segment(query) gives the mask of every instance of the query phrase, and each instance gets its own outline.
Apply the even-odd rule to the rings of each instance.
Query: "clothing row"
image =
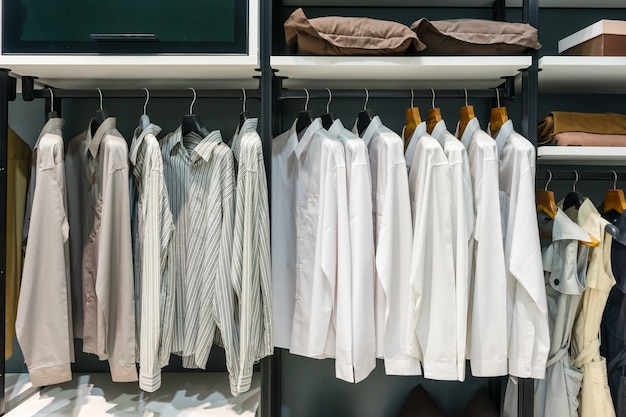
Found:
[[[625,299],[623,290],[625,250],[624,234],[626,201],[622,191],[618,211],[609,206],[607,198],[597,209],[591,200],[573,191],[557,204],[540,203],[538,207],[546,292],[548,299],[551,339],[546,378],[535,382],[535,416],[579,416],[584,417],[626,415],[626,406],[623,395],[626,385],[622,377],[626,361],[624,338],[626,331]],[[508,416],[516,415],[516,383],[509,383],[505,400],[505,410]]]
[[[473,117],[456,136],[449,132],[443,119],[419,123],[410,136],[405,153],[403,140],[375,117],[363,125],[360,116],[351,132],[337,119],[325,130],[319,117],[299,132],[297,119],[289,130],[273,140],[272,171],[272,258],[275,344],[293,353],[313,358],[335,358],[337,378],[351,382],[361,382],[374,369],[376,358],[383,358],[387,375],[419,375],[438,380],[464,380],[468,358],[473,376],[493,377],[508,374],[525,378],[544,378],[549,342],[547,310],[534,199],[535,147],[515,131],[511,120],[506,121],[491,138]]]
[[[246,119],[237,129],[229,145],[224,142],[219,131],[210,132],[202,126],[188,131],[183,126],[157,140],[161,130],[144,115],[129,145],[116,127],[116,118],[92,119],[85,131],[64,145],[62,118],[50,118],[35,143],[24,226],[25,258],[15,329],[34,386],[62,383],[72,378],[70,363],[74,361],[74,337],[82,339],[83,351],[108,361],[113,382],[139,381],[140,388],[151,393],[161,386],[161,368],[168,364],[171,352],[181,356],[184,368],[205,368],[214,341],[225,349],[232,394],[237,395],[250,389],[253,363],[272,353],[273,343],[269,240],[269,206],[261,140],[256,131],[257,119]]]

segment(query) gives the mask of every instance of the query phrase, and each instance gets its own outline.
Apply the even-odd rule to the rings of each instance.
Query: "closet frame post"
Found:
[[[10,70],[2,68],[0,71],[0,194],[4,197],[0,203],[0,296],[3,301],[0,311],[0,319],[2,330],[0,333],[0,343],[2,354],[2,363],[0,366],[0,415],[4,415],[6,402],[5,393],[5,377],[6,368],[5,359],[6,303],[6,248],[7,242],[6,238],[7,226],[7,187],[8,153],[8,109],[11,96],[14,98],[15,85],[15,79],[12,79],[9,74]]]
[[[492,7],[492,17],[494,21],[506,21],[506,0],[494,0]]]

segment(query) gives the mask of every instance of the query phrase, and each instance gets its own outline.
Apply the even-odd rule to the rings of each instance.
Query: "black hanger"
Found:
[[[577,171],[574,171],[575,175],[575,180],[572,191],[567,194],[563,202],[563,210],[566,210],[574,206],[577,210],[582,205],[584,201],[584,197],[580,193],[576,191],[576,186],[579,177]]]
[[[243,126],[244,122],[250,118],[250,113],[246,111],[246,106],[247,98],[246,93],[244,88],[242,88],[243,98],[242,111],[239,116],[239,123],[238,127],[240,130]]]
[[[203,138],[209,135],[209,132],[202,122],[200,118],[197,114],[193,114],[193,106],[195,103],[197,96],[196,89],[190,88],[193,92],[193,99],[189,110],[189,114],[183,116],[182,125],[182,135],[184,136],[191,132],[195,132]]]
[[[375,114],[372,110],[367,108],[367,106],[369,99],[369,91],[365,88],[366,95],[366,99],[363,110],[358,113],[357,124],[357,129],[359,136],[362,136],[365,131],[375,116]]]
[[[97,89],[99,93],[100,101],[100,109],[95,112],[94,121],[91,125],[91,131],[93,137],[101,124],[110,116],[107,110],[103,109],[103,96],[100,88]]]
[[[310,98],[308,90],[304,88],[306,95],[305,109],[303,111],[299,112],[296,123],[296,133],[300,133],[305,130],[309,126],[310,126],[314,119],[313,111],[308,110],[308,103]]]
[[[329,99],[327,103],[326,109],[326,113],[322,115],[321,114],[321,119],[323,127],[328,130],[332,125],[336,119],[336,118],[335,114],[330,112],[329,107],[332,100],[332,94],[330,89],[326,88],[326,89],[329,93]]]

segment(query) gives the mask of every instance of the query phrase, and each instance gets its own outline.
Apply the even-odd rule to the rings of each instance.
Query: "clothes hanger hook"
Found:
[[[196,101],[197,97],[197,93],[195,89],[193,88],[187,88],[193,92],[193,97],[192,101],[190,105],[189,112],[189,114],[193,114],[193,107]]]
[[[332,100],[332,93],[330,89],[328,88],[326,88],[329,94],[329,98],[326,107],[326,113],[330,113],[329,107]]]
[[[611,170],[612,174],[613,172],[614,177],[614,181],[613,188],[614,190],[618,188],[617,187],[618,176],[616,172],[617,171]]]
[[[579,175],[577,171],[575,169],[574,171],[575,177],[575,181],[573,185],[572,191],[575,192],[576,192],[576,186],[579,180]]]
[[[245,114],[246,110],[247,97],[246,93],[245,88],[242,88],[243,98],[242,110]]]
[[[143,110],[143,115],[146,115],[147,113],[147,106],[150,99],[150,94],[148,89],[147,88],[143,88],[146,92],[146,99],[144,103]]]
[[[306,95],[306,99],[304,109],[304,111],[308,111],[308,106],[310,99],[310,95],[308,91],[308,89],[304,88],[302,89],[304,90]]]
[[[467,89],[464,88],[465,98],[465,106],[468,107],[468,94]]]
[[[552,172],[549,170],[547,170],[549,177],[547,182],[544,188],[544,191],[548,191],[548,188],[551,181],[553,177]]]
[[[414,92],[413,88],[410,89],[411,93],[411,106],[412,108],[415,107],[414,104]]]
[[[435,91],[432,87],[431,89],[432,95],[432,107],[434,110],[435,106]]]
[[[499,90],[497,87],[495,88],[497,100],[497,106],[500,107],[501,107],[500,101],[500,97]]]
[[[48,88],[48,89],[50,93],[50,97],[51,101],[50,100],[51,106],[51,112],[54,112],[54,94],[52,88]]]
[[[365,88],[366,97],[364,105],[363,110],[366,110],[367,108],[367,107],[369,100],[369,92],[367,88]]]
[[[103,110],[103,96],[102,92],[100,88],[97,88],[97,90],[99,94],[99,102],[100,110]]]

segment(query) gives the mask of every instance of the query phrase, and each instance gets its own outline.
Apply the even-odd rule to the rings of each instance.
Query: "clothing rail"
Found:
[[[536,172],[536,181],[560,180],[573,181],[592,181],[596,180],[601,181],[615,181],[617,175],[617,181],[622,180],[626,180],[626,171],[613,171],[609,170],[605,171],[576,171],[572,170],[564,171],[542,170]]]
[[[197,98],[243,98],[243,89],[195,89]],[[54,99],[69,98],[99,98],[99,92],[95,89],[58,89],[52,88]],[[148,89],[150,98],[184,98],[193,99],[193,92],[189,89]],[[105,98],[146,98],[146,91],[142,89],[112,89],[110,90],[102,90],[102,96]],[[23,87],[22,92],[24,100],[29,101],[38,98],[42,98],[51,99],[50,89],[41,89],[25,90]],[[248,99],[261,99],[259,89],[245,89],[245,94]]]
[[[415,98],[433,98],[433,91],[429,89],[412,89],[392,90],[368,90],[366,94],[365,89],[330,89],[333,99],[338,98],[344,98],[365,99],[366,97],[373,98],[394,98],[409,99],[413,96]],[[465,98],[467,90],[467,97],[471,100],[478,98],[497,98],[496,88],[491,89],[465,90],[463,89],[434,89],[434,99],[447,98]],[[293,99],[307,99],[307,93],[311,99],[329,99],[329,94],[328,90],[322,89],[307,90],[301,89],[283,89],[281,93],[277,98],[280,100]],[[510,91],[505,82],[505,87],[497,87],[500,99],[503,100],[512,100],[514,97],[514,91]]]

